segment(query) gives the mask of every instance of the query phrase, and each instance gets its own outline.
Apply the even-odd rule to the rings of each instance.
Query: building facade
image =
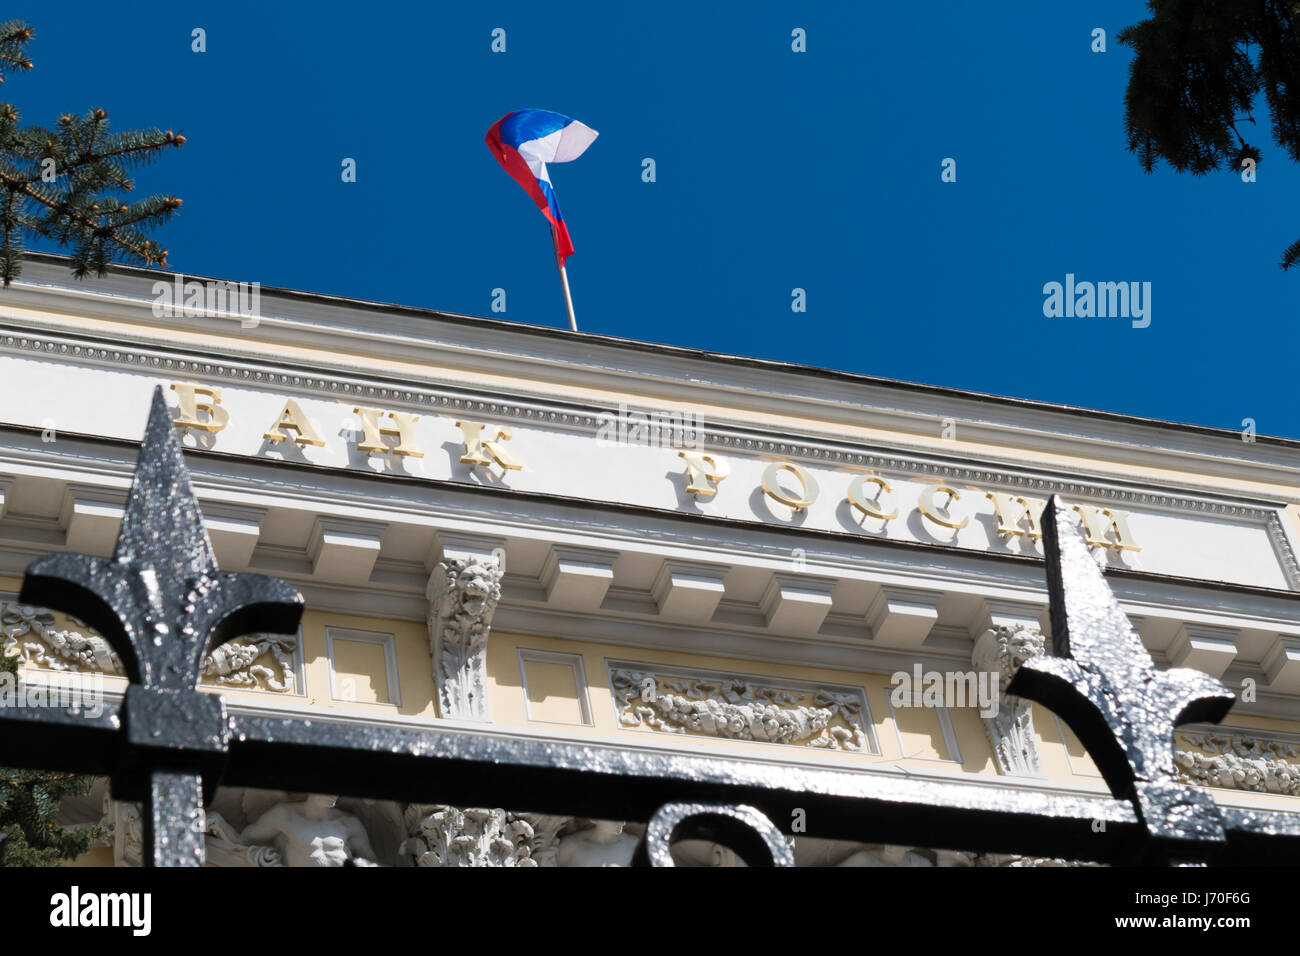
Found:
[[[1240,698],[1223,725],[1182,727],[1176,740],[1179,772],[1224,805],[1300,811],[1300,443],[590,335],[290,291],[250,290],[211,280],[123,268],[102,279],[75,281],[61,257],[32,255],[21,280],[0,294],[0,630],[29,687],[97,686],[112,701],[127,682],[114,648],[79,622],[15,600],[28,561],[57,550],[111,555],[153,390],[164,389],[222,570],[271,573],[300,589],[308,605],[298,636],[254,635],[211,649],[202,680],[236,712],[293,714],[398,727],[489,721],[520,736],[912,777],[981,780],[1058,793],[1107,790],[1077,738],[1049,711],[1004,693],[1015,667],[1051,647],[1038,517],[1049,494],[1071,503],[1110,585],[1159,667],[1195,667],[1223,680]],[[219,865],[328,865],[355,856],[388,865],[627,865],[639,834],[636,824],[535,815],[525,807],[455,808],[223,788],[207,814],[209,862]],[[919,847],[854,844],[802,838],[798,819],[787,822],[799,865],[1003,865],[1051,862]],[[109,837],[78,863],[123,866],[139,861],[139,810],[112,800],[104,784],[64,810],[69,824],[105,823]],[[681,844],[682,863],[729,866],[739,861],[721,846]]]

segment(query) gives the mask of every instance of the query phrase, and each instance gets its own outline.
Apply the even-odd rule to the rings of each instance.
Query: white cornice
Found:
[[[435,384],[291,365],[270,358],[216,359],[170,345],[131,347],[92,336],[38,332],[6,326],[0,310],[0,352],[35,355],[87,366],[130,367],[160,375],[214,380],[229,384],[303,394],[334,394],[449,414],[477,414],[505,423],[532,425],[594,435],[601,426],[600,415],[617,409],[584,401],[567,402],[522,395],[507,396],[444,383]],[[1248,518],[1268,524],[1293,584],[1300,587],[1300,569],[1274,509],[1280,504],[1300,501],[1300,480],[1293,495],[1270,502],[1226,494],[1212,484],[1185,477],[1162,481],[1160,487],[1115,478],[1099,468],[1067,474],[1047,468],[1028,467],[1008,456],[987,456],[975,465],[956,455],[899,442],[890,448],[848,441],[838,434],[814,429],[797,435],[753,427],[743,418],[705,423],[702,442],[708,447],[753,456],[774,456],[813,463],[859,467],[993,485],[1034,494],[1080,495],[1160,508]]]
[[[1116,466],[1138,465],[1241,480],[1300,487],[1300,443],[1269,439],[1243,443],[1235,433],[905,383],[585,334],[560,333],[516,324],[308,294],[264,289],[256,345],[233,320],[153,317],[151,286],[171,274],[119,269],[105,279],[76,284],[59,257],[33,256],[23,280],[4,292],[4,300],[24,308],[72,310],[131,322],[141,330],[125,348],[168,348],[177,327],[211,333],[219,321],[230,325],[226,353],[214,361],[273,361],[277,343],[288,343],[508,375],[520,382],[530,379],[623,393],[640,393],[668,407],[718,405],[735,409],[736,424],[759,411],[812,421],[937,434],[942,419],[955,419],[963,441],[1003,444],[1033,452],[1071,454]],[[809,427],[798,436],[771,436],[779,445],[783,439],[834,443],[834,432]],[[505,403],[555,400],[521,384]],[[926,442],[899,439],[898,451],[920,453],[934,451]],[[398,394],[430,382],[390,382]],[[319,370],[325,378],[347,373],[342,367]]]

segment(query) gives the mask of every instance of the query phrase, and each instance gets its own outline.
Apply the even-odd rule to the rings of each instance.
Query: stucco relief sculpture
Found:
[[[295,678],[292,657],[298,646],[297,635],[283,635],[261,634],[222,643],[205,656],[202,665],[203,677],[218,684],[244,688],[255,688],[290,694],[295,693]]]
[[[371,838],[372,828],[389,829],[398,808],[380,801],[364,801],[370,807],[364,820],[334,806],[337,797],[320,795],[291,800],[284,792],[221,788],[214,804],[222,809],[204,808],[204,829],[207,863],[222,867],[341,866],[350,861],[353,865],[374,865],[380,860]],[[106,834],[99,844],[112,847],[115,865],[133,867],[142,865],[143,825],[139,804],[114,800],[105,792],[100,823]],[[382,859],[384,863],[396,862],[390,855]],[[239,821],[254,821],[241,829]]]
[[[1180,778],[1186,782],[1203,786],[1245,790],[1295,796],[1300,795],[1300,763],[1290,761],[1285,758],[1300,756],[1300,748],[1287,742],[1242,736],[1188,734],[1185,741],[1200,750],[1177,749],[1174,755]]]
[[[139,804],[111,800],[110,794],[104,796],[102,824],[105,832],[105,843],[113,848],[115,866],[124,867],[141,866],[143,841],[143,824]]]
[[[488,557],[447,558],[435,567],[430,584],[430,638],[441,716],[487,721],[489,717],[486,683],[485,653],[493,615],[501,596],[502,567],[496,558]]]
[[[47,609],[11,602],[0,602],[0,634],[3,638],[2,654],[19,658],[25,664],[56,671],[100,672],[109,675],[125,674],[120,658],[104,638],[96,634],[57,627],[53,613]],[[205,656],[202,663],[203,676],[219,684],[294,693],[294,672],[292,656],[298,646],[296,635],[253,635],[221,644]]]
[[[809,691],[764,684],[750,678],[729,678],[660,676],[648,671],[616,668],[611,670],[612,689],[621,725],[628,727],[646,727],[670,733],[695,733],[717,737],[829,749],[862,751],[869,750],[862,695],[821,689]]]
[[[612,821],[591,821],[591,826],[566,835],[560,839],[557,860],[558,865],[564,867],[629,867],[640,837],[626,832],[624,823]]]
[[[446,805],[411,804],[406,807],[404,816],[409,836],[400,849],[401,855],[413,859],[417,867],[532,867],[553,865],[558,832],[569,818],[514,813],[500,809],[478,808],[458,808]]]
[[[885,845],[870,845],[853,851],[833,865],[839,867],[936,867],[940,865],[933,851],[926,851],[915,848]],[[969,866],[970,862],[946,862],[946,865]]]
[[[216,811],[206,810],[205,815],[205,827],[207,858],[209,864],[226,867],[277,867],[285,865],[276,847],[244,842],[239,832],[233,827]]]
[[[1013,627],[1000,626],[985,631],[977,641],[972,656],[972,665],[982,671],[996,673],[998,680],[998,714],[984,718],[986,733],[992,747],[999,770],[1003,774],[1040,777],[1044,776],[1032,719],[1031,701],[1007,693],[1007,686],[1017,669],[1026,661],[1045,654],[1045,640],[1038,628],[1030,625],[1018,625]]]
[[[22,663],[59,671],[97,671],[107,674],[123,674],[121,661],[106,640],[100,636],[56,627],[53,613],[47,609],[6,601],[0,603],[0,633],[3,637],[2,653],[10,657],[19,657]]]
[[[237,831],[216,811],[206,810],[205,815],[205,832],[208,863],[216,866],[237,867],[282,866],[282,861],[277,850],[272,847],[242,843]],[[115,801],[106,793],[101,823],[106,833],[102,843],[112,848],[116,867],[141,867],[143,839],[143,824],[139,804]]]
[[[336,807],[338,796],[313,794],[302,801],[287,801],[274,806],[242,831],[236,838],[230,833],[221,835],[244,846],[269,846],[275,849],[286,866],[340,867],[350,862],[372,865],[377,855],[372,847],[367,833],[359,818]]]

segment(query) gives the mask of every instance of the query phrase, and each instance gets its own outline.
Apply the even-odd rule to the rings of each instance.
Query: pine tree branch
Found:
[[[1285,271],[1300,263],[1300,240],[1297,240],[1287,247],[1283,254],[1279,264],[1282,270]]]
[[[34,35],[34,31],[22,21],[9,21],[0,25],[0,82],[4,82],[2,73],[29,70],[33,69],[33,63],[26,57],[25,44]]]
[[[167,251],[148,237],[148,231],[165,223],[182,204],[175,196],[155,196],[130,204],[121,197],[135,188],[129,169],[156,161],[167,148],[185,144],[185,136],[157,129],[112,133],[106,109],[93,108],[83,116],[63,112],[55,130],[19,127],[19,112],[10,104],[0,103],[0,274],[6,287],[20,274],[24,238],[47,239],[73,248],[71,268],[78,278],[93,272],[103,275],[112,261],[135,261],[149,266],[166,265]],[[24,47],[34,33],[24,22],[12,21],[0,25],[0,73],[32,68]]]

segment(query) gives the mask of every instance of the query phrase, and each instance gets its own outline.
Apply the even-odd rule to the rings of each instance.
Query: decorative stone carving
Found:
[[[240,834],[216,811],[207,810],[205,827],[207,859],[208,864],[225,867],[280,867],[284,865],[279,852],[272,846],[243,843]]]
[[[19,657],[24,664],[57,671],[99,672],[111,675],[124,675],[121,660],[104,637],[56,627],[54,614],[47,609],[0,600],[0,634],[3,638],[0,652],[10,657]],[[292,656],[297,647],[297,635],[265,635],[244,637],[221,644],[203,658],[202,675],[218,684],[291,693],[295,690]]]
[[[417,867],[536,867],[540,865],[553,865],[557,834],[568,818],[514,813],[500,809],[476,808],[462,809],[446,805],[411,804],[407,806],[404,816],[409,836],[399,849],[403,856],[414,858]]]
[[[802,867],[964,867],[976,865],[976,853],[936,850],[911,846],[880,844],[869,844],[804,836],[790,838],[796,865]]]
[[[364,826],[356,816],[336,808],[337,796],[313,794],[302,801],[288,801],[278,804],[263,814],[232,841],[244,846],[274,847],[285,866],[339,867],[349,863],[372,864],[376,856]],[[230,841],[234,834],[223,833],[218,835]]]
[[[204,677],[220,685],[261,689],[289,694],[295,693],[295,675],[292,657],[298,646],[298,635],[281,635],[264,634],[244,637],[221,644],[203,658],[202,671]]]
[[[561,867],[629,867],[640,838],[626,832],[624,823],[612,821],[592,821],[592,826],[567,835],[560,840],[556,861]]]
[[[839,750],[876,752],[864,695],[859,689],[785,683],[762,678],[689,673],[670,674],[610,665],[611,687],[620,723],[627,728],[643,726],[670,733],[693,733],[716,737]]]
[[[9,657],[18,657],[23,663],[57,671],[83,671],[122,674],[123,670],[119,657],[103,637],[57,628],[53,613],[49,610],[8,601],[0,601],[0,633],[3,637],[1,653]]]
[[[1186,742],[1202,750],[1177,749],[1174,755],[1180,779],[1185,782],[1203,786],[1300,796],[1300,764],[1284,758],[1300,756],[1300,749],[1291,743],[1249,736],[1184,734]]]
[[[837,867],[935,867],[939,865],[933,852],[899,846],[875,845],[856,850],[833,865]]]
[[[502,563],[495,557],[469,555],[446,559],[435,566],[429,586],[431,609],[429,622],[431,647],[441,716],[484,721],[489,720],[486,680],[485,652],[493,615],[501,595]]]
[[[1009,627],[999,626],[985,631],[976,642],[972,657],[972,665],[981,671],[997,673],[998,681],[998,713],[984,719],[986,734],[992,747],[1001,774],[1044,777],[1034,726],[1030,701],[1007,693],[1007,686],[1017,669],[1026,661],[1045,653],[1045,640],[1038,627],[1022,624]]]
[[[105,831],[105,842],[113,848],[115,867],[141,867],[143,840],[143,825],[140,804],[115,801],[106,793],[104,799],[102,826]]]
[[[574,818],[567,816],[546,815],[534,813],[517,814],[518,818],[526,822],[532,827],[533,835],[530,841],[530,858],[540,867],[553,867],[558,865],[558,855],[561,833],[574,822]]]
[[[430,611],[429,628],[440,714],[444,717],[489,721],[485,654],[493,615],[500,599],[503,566],[498,552],[491,555],[463,553],[445,557],[433,569],[429,586]],[[459,808],[447,805],[411,804],[402,812],[408,836],[398,851],[420,867],[531,867],[555,865],[558,833],[570,818],[534,814],[516,814],[500,808]]]
[[[340,860],[350,860],[357,865],[367,865],[374,854],[364,828],[353,815],[332,809],[334,797],[310,797],[305,801],[276,800],[269,810],[260,814],[256,826],[265,822],[265,834],[248,827],[242,833],[218,811],[206,808],[204,828],[208,864],[222,867],[281,867],[286,865],[285,858],[275,844],[286,844],[293,838],[307,857],[317,852],[318,859],[340,859],[335,851],[342,846],[346,854]],[[105,834],[99,844],[113,848],[115,866],[139,867],[142,859],[143,827],[140,804],[115,801],[105,793],[101,823]],[[303,818],[312,812],[325,813],[314,825],[326,824],[324,838],[317,840],[320,834],[307,834],[305,843]],[[289,865],[336,866],[342,863],[310,860]],[[298,831],[288,837],[283,834],[285,820]],[[281,829],[270,833],[273,824]],[[310,808],[314,800],[319,810]]]

